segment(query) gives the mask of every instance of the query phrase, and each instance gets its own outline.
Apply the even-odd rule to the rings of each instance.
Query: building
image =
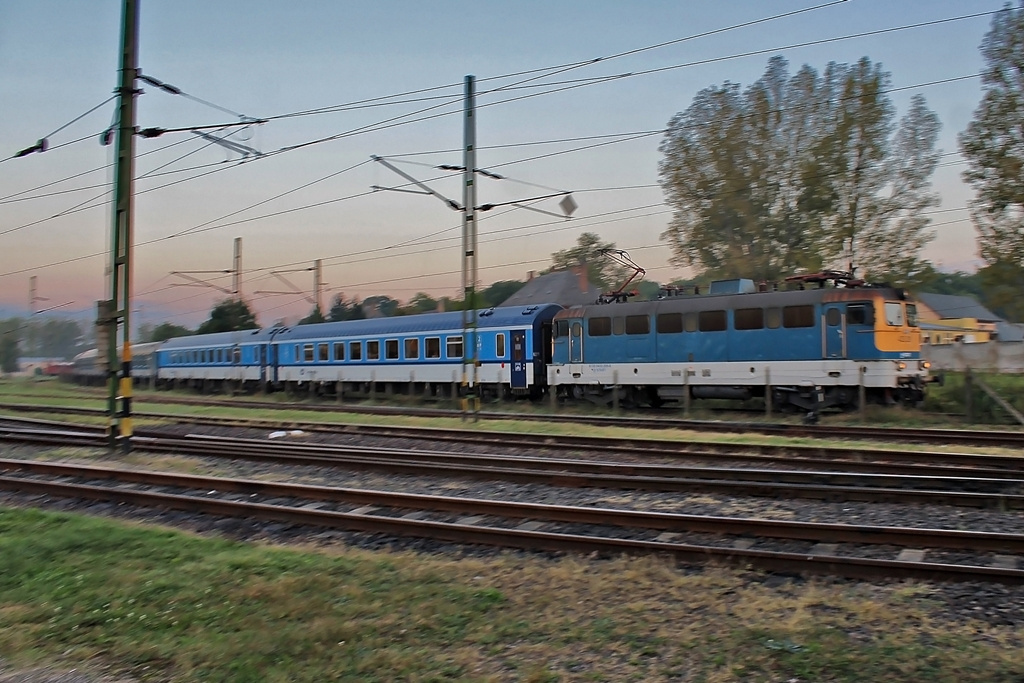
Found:
[[[557,271],[534,277],[532,271],[526,284],[514,294],[503,302],[501,306],[520,306],[547,303],[555,303],[567,307],[596,303],[602,291],[590,284],[585,266],[579,265],[570,269]]]
[[[980,343],[992,341],[1020,341],[1024,338],[1017,327],[1007,323],[970,296],[921,293],[915,296],[922,335],[922,344],[941,345],[957,343]]]

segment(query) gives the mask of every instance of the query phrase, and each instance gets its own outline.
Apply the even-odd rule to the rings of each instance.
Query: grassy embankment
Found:
[[[15,665],[82,666],[124,672],[143,680],[204,681],[684,681],[1019,681],[1024,677],[1023,630],[943,621],[927,586],[911,584],[883,586],[825,581],[762,583],[762,576],[715,569],[687,573],[656,559],[455,558],[346,550],[283,549],[196,536],[114,521],[35,511],[0,509],[0,656]]]
[[[1019,681],[1024,679],[1024,630],[945,621],[933,589],[925,585],[768,581],[761,574],[711,569],[691,573],[652,558],[597,561],[580,558],[553,560],[507,556],[484,559],[374,553],[343,549],[283,549],[194,536],[111,521],[0,508],[0,658],[25,666],[35,663],[113,668],[147,680],[262,681],[391,680],[644,681]],[[62,401],[78,404],[91,398],[70,387]],[[38,388],[64,397],[65,388],[38,382]],[[294,412],[281,419],[310,419],[319,414]],[[494,429],[516,429],[516,423],[496,423]]]

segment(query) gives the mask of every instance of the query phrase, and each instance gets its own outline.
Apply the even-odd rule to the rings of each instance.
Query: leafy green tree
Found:
[[[255,329],[259,327],[255,316],[247,304],[242,299],[226,299],[217,304],[211,311],[210,318],[197,328],[197,334],[202,334],[251,329]]]
[[[378,296],[368,297],[362,302],[361,307],[364,313],[371,312],[376,312],[379,317],[390,317],[399,314],[401,306],[400,302],[385,295],[376,295]]]
[[[160,324],[153,328],[148,337],[143,337],[146,341],[153,342],[160,342],[173,338],[191,335],[193,332],[187,328],[173,323],[166,322]]]
[[[346,301],[343,294],[338,294],[333,297],[327,320],[334,322],[339,321],[364,319],[365,315],[361,306],[355,299]]]
[[[326,319],[318,306],[315,306],[311,313],[297,323],[300,325],[313,324],[326,322]]]
[[[994,16],[990,30],[983,39],[981,51],[986,63],[982,76],[983,97],[968,128],[959,136],[961,150],[968,163],[968,168],[963,174],[964,180],[972,186],[976,194],[971,203],[972,217],[978,236],[980,256],[987,264],[983,278],[987,287],[999,287],[1001,282],[1018,283],[1024,278],[1024,130],[1024,1],[1015,10],[1009,5]],[[1006,297],[1003,292],[993,292],[992,306],[999,308]]]
[[[413,314],[428,313],[437,311],[438,305],[438,301],[425,293],[419,292],[411,298],[409,302],[406,306],[402,307],[402,311],[407,314]]]
[[[603,242],[597,234],[585,232],[578,237],[576,246],[552,254],[552,269],[546,271],[567,269],[581,265],[586,267],[588,280],[591,284],[604,290],[618,287],[630,274],[621,265],[605,256],[602,251],[616,248],[615,243]]]
[[[1024,299],[1021,295],[1024,290],[1024,271],[1019,262],[1014,262],[1007,260],[996,260],[978,271],[978,276],[985,290],[982,300],[993,312],[1012,322],[1024,322]]]
[[[872,278],[904,277],[922,267],[918,254],[928,239],[921,210],[937,203],[927,184],[939,156],[934,150],[939,122],[921,98],[915,98],[907,115],[896,125],[895,109],[885,94],[890,76],[866,58],[853,65],[830,63],[821,75],[806,64],[791,78],[784,58],[774,57],[763,76],[743,92],[737,84],[727,83],[700,91],[688,109],[672,118],[660,149],[664,155],[659,167],[661,184],[675,215],[662,237],[672,246],[674,264],[697,267],[706,277],[748,277],[773,281],[796,271],[838,266],[844,254]]]
[[[498,281],[485,288],[479,293],[484,305],[489,306],[499,306],[510,297],[521,289],[526,284],[521,281]]]
[[[12,373],[18,370],[21,353],[19,347],[20,335],[24,328],[20,319],[12,318],[0,322],[0,370],[4,373]]]
[[[42,318],[37,316],[27,320],[23,325],[22,338],[22,349],[23,355],[36,357],[69,359],[84,349],[84,338],[81,326],[74,320],[55,318]]]

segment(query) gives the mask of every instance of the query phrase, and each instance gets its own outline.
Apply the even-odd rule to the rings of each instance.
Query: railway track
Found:
[[[776,520],[722,518],[615,509],[545,505],[246,480],[5,459],[0,460],[0,489],[37,498],[60,497],[190,513],[364,533],[419,537],[441,542],[560,552],[667,555],[689,564],[719,563],[792,573],[820,573],[859,578],[897,577],[949,581],[987,581],[1011,584],[1023,584],[1024,535],[927,529],[791,522]]]
[[[450,478],[466,478],[567,487],[592,487],[646,491],[694,492],[796,499],[934,504],[1005,510],[1024,510],[1024,473],[1018,472],[1016,476],[982,477],[960,473],[944,476],[798,470],[708,467],[667,464],[626,463],[583,459],[429,451],[423,449],[339,446],[203,436],[169,437],[140,433],[135,440],[135,449],[162,453],[269,462],[280,464],[336,468]],[[105,438],[101,427],[81,426],[74,429],[0,427],[0,440],[35,445],[104,448]]]
[[[353,437],[394,438],[413,439],[435,443],[453,443],[508,448],[552,450],[603,454],[610,457],[641,456],[645,459],[660,458],[671,460],[699,461],[789,468],[796,467],[876,474],[946,477],[967,474],[978,477],[1013,478],[1024,476],[1024,455],[1006,455],[918,451],[888,448],[871,448],[819,445],[781,445],[724,443],[715,441],[675,440],[550,435],[485,430],[287,421],[207,416],[186,417],[164,413],[140,412],[136,417],[194,424],[271,430],[296,429],[311,433]],[[0,417],[1,422],[59,429],[63,423],[21,417]],[[101,417],[103,411],[82,408],[54,407],[44,412]],[[160,430],[141,429],[136,432],[138,436],[160,436]],[[76,424],[76,429],[100,429]]]
[[[690,430],[714,433],[753,433],[798,438],[802,437],[836,439],[877,440],[928,444],[986,446],[1024,448],[1024,431],[827,425],[755,422],[735,422],[679,419],[665,416],[605,415],[600,416],[560,413],[545,414],[481,411],[478,416],[483,420],[506,421],[535,421],[658,430]],[[264,401],[248,399],[212,400],[182,399],[177,397],[147,395],[136,402],[136,406],[146,403],[225,407],[232,408],[258,408],[264,410],[296,410],[331,413],[340,411],[359,414],[457,418],[464,416],[459,411],[415,406],[385,406],[299,402]],[[30,404],[0,403],[0,410],[18,411],[22,412],[42,408]]]

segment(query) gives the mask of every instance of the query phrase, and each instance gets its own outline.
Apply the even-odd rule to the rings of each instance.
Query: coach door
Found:
[[[575,319],[570,322],[569,337],[569,363],[582,363],[582,359],[583,353],[582,348],[583,342],[582,333],[583,325],[581,319]]]
[[[514,389],[525,389],[527,386],[527,374],[526,367],[527,363],[526,348],[526,334],[522,329],[517,331],[512,331],[510,335],[511,341],[511,387]]]
[[[841,305],[832,304],[824,306],[823,344],[824,358],[845,358],[847,354],[845,338],[845,316]]]

